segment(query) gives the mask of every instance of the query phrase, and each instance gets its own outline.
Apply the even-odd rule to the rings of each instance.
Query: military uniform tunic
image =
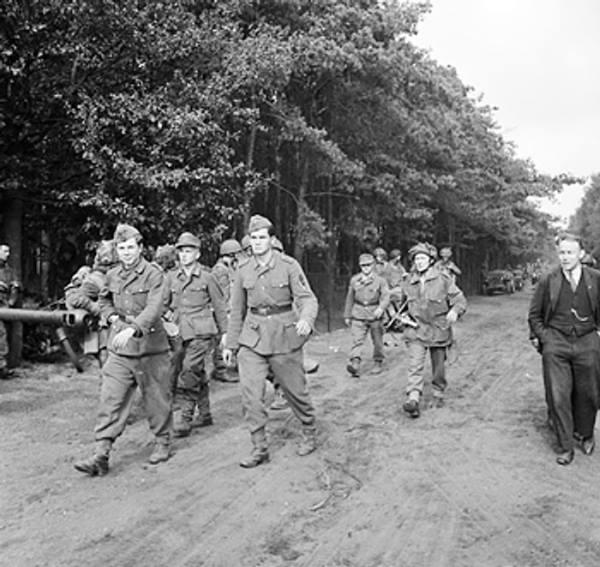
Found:
[[[97,441],[114,441],[124,430],[131,402],[136,386],[140,387],[151,430],[159,440],[168,441],[171,427],[171,393],[169,385],[168,339],[161,321],[163,309],[163,274],[160,269],[141,258],[133,268],[127,269],[120,265],[108,271],[106,286],[101,290],[99,300],[101,315],[112,323],[109,332],[108,345],[109,355],[103,368],[99,411],[95,432]],[[113,345],[113,338],[119,331],[128,327],[135,328],[135,334],[122,349],[116,350]]]
[[[226,306],[222,292],[214,276],[207,270],[196,264],[188,274],[181,268],[171,271],[166,275],[165,290],[167,308],[172,312],[183,342],[183,347],[176,355],[180,359],[171,367],[179,374],[175,379],[175,400],[174,409],[181,409],[186,419],[191,419],[197,403],[200,413],[200,419],[204,420],[210,418],[209,387],[206,372],[206,359],[214,345],[214,339],[227,331]]]
[[[308,393],[304,371],[302,347],[308,338],[297,334],[295,325],[300,318],[313,327],[318,311],[318,302],[298,262],[285,254],[273,251],[270,261],[263,266],[253,256],[239,266],[237,276],[232,288],[232,306],[227,337],[227,347],[237,352],[244,411],[251,432],[264,428],[267,420],[267,412],[263,401],[269,368],[273,373],[275,382],[279,384],[294,413],[305,427],[314,424],[314,409]]]
[[[15,305],[17,298],[18,290],[20,285],[12,268],[7,263],[3,262],[0,265],[0,307],[11,307]],[[5,323],[0,320],[0,374],[6,372],[9,349],[8,342],[8,336]]]
[[[370,333],[374,348],[373,359],[377,362],[382,362],[384,358],[383,347],[383,336],[384,332],[382,320],[382,315],[376,318],[375,311],[378,307],[383,315],[389,304],[390,298],[387,282],[384,278],[374,273],[367,276],[360,273],[353,275],[349,283],[344,312],[344,319],[351,319],[352,346],[350,353],[350,359],[360,359],[367,333]]]

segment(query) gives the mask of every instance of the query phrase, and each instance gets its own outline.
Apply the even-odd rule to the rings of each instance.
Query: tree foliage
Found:
[[[1,95],[0,188],[2,198],[25,200],[25,235],[45,234],[52,244],[48,254],[59,254],[61,241],[72,241],[75,255],[82,253],[83,242],[109,236],[117,220],[134,221],[152,244],[171,241],[184,229],[198,233],[209,257],[224,236],[241,236],[247,215],[258,210],[272,218],[287,250],[314,267],[320,257],[330,272],[345,263],[352,264],[359,250],[377,244],[406,249],[416,239],[426,238],[451,245],[480,262],[494,249],[494,258],[523,259],[537,246],[548,221],[527,198],[551,193],[559,187],[558,181],[539,175],[531,162],[518,159],[495,125],[492,109],[482,104],[451,68],[441,66],[411,41],[429,7],[427,3],[368,0],[244,0],[157,2],[134,0],[7,0],[1,19],[3,33],[0,60]]]

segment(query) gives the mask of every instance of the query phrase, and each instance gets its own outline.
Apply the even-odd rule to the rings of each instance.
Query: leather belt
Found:
[[[374,306],[379,305],[379,302],[371,302],[367,303],[358,301],[354,301],[360,305],[365,307],[370,306]]]
[[[255,307],[250,307],[250,312],[257,315],[266,316],[288,312],[292,310],[292,304],[286,304],[288,305],[277,306]]]

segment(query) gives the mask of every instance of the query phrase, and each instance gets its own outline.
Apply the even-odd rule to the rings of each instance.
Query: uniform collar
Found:
[[[201,267],[199,262],[196,262],[194,266],[192,268],[190,272],[190,277],[199,277],[201,274]],[[177,274],[178,278],[182,276],[187,278],[187,275],[182,266],[178,268],[178,272]]]
[[[120,264],[120,269],[119,273],[121,276],[135,273],[136,271],[138,274],[142,273],[145,267],[146,263],[145,259],[142,257],[140,257],[137,263],[130,268],[125,268],[124,264]]]

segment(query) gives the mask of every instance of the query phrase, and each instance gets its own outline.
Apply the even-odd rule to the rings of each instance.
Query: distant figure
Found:
[[[599,386],[598,382],[600,341],[598,334],[600,327],[600,272],[581,264],[584,253],[580,237],[574,234],[565,233],[557,236],[556,243],[560,266],[541,279],[531,300],[528,319],[532,344],[541,354],[549,425],[555,430],[559,447],[559,454],[556,460],[559,465],[569,465],[574,457],[574,446],[577,439],[583,454],[590,455],[595,448],[594,429],[599,397]]]
[[[8,259],[10,255],[10,247],[6,244],[0,244],[0,307],[15,307],[18,301],[19,293],[21,286],[13,270],[8,264]],[[8,337],[4,321],[0,320],[0,379],[5,379],[9,377],[8,364],[8,356],[9,352],[8,341]]]
[[[153,260],[155,264],[159,266],[164,272],[168,272],[176,267],[178,261],[177,252],[175,246],[170,244],[166,244],[164,245],[159,245],[156,249]]]
[[[452,261],[452,251],[450,247],[441,247],[439,254],[441,259],[437,261],[436,265],[439,270],[446,273],[455,281],[457,276],[460,276],[462,272],[458,266]]]

